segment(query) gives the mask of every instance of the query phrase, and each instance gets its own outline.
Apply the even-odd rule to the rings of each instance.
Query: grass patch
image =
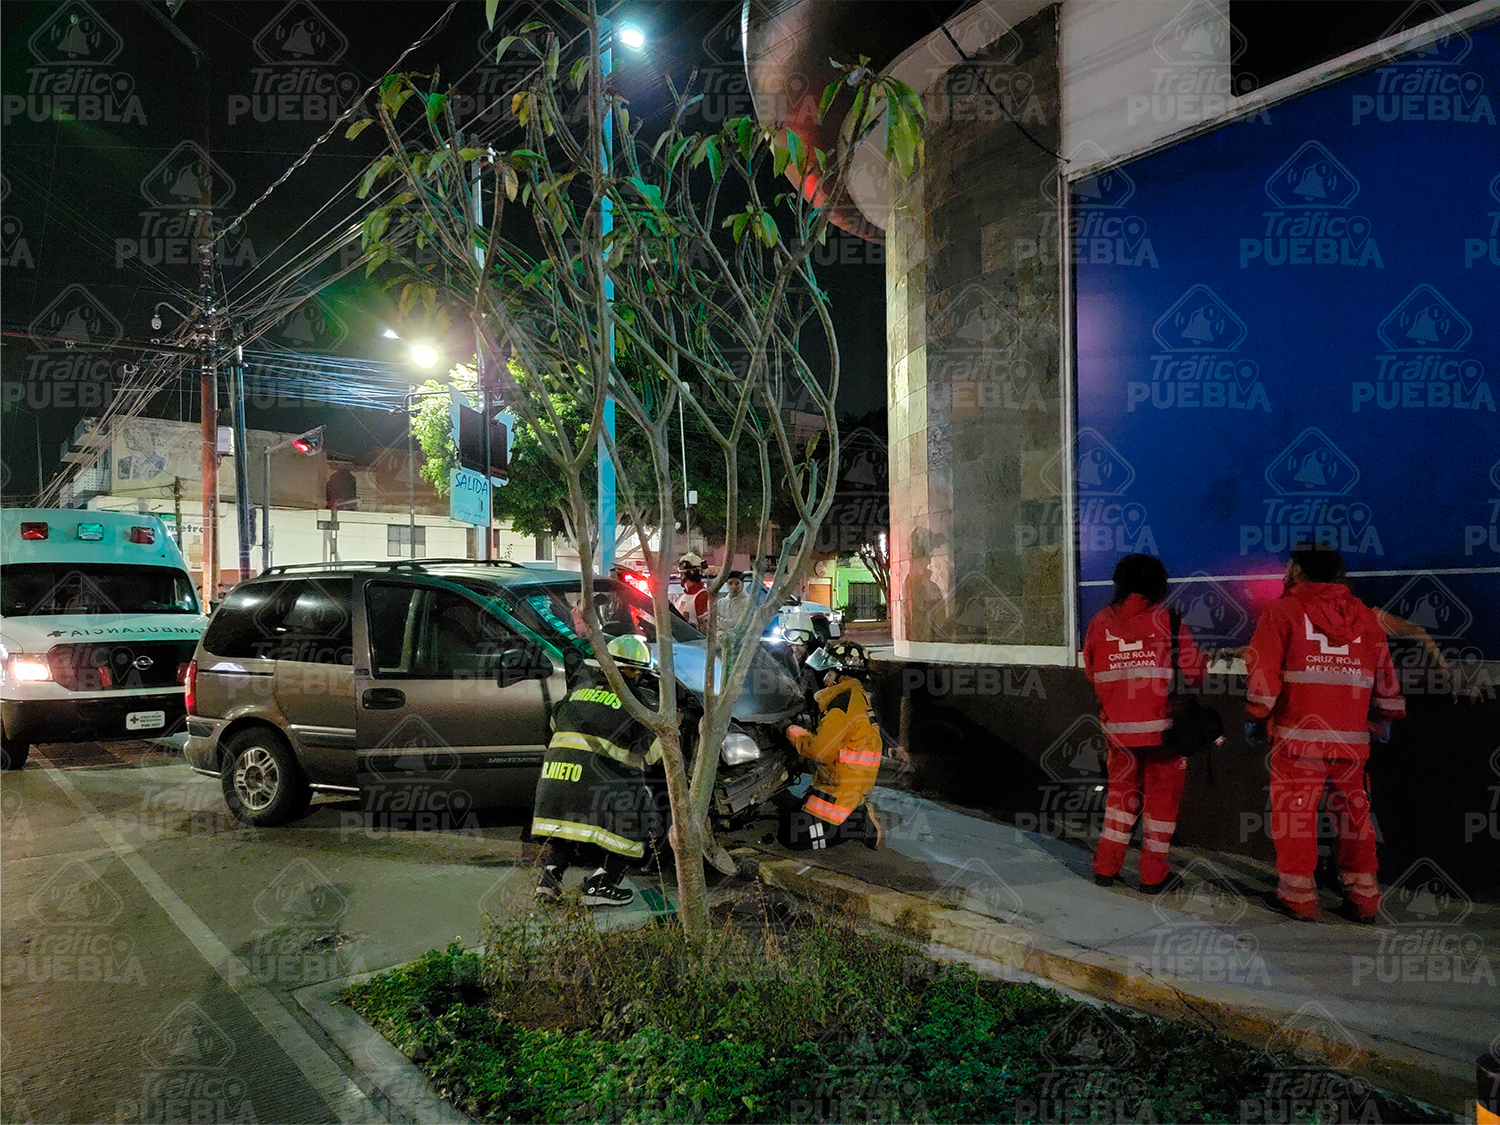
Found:
[[[1073,1002],[1045,988],[986,980],[966,969],[934,965],[909,940],[858,933],[850,920],[825,911],[799,915],[757,889],[721,916],[708,939],[690,943],[673,923],[600,934],[582,911],[566,909],[491,929],[482,956],[453,945],[348,990],[344,999],[423,1069],[439,1093],[471,1116],[484,1121],[1224,1121],[1443,1120],[1349,1078],[1178,1024]]]

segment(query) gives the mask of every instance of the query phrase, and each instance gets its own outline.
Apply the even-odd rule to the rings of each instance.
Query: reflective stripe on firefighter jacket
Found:
[[[1405,709],[1386,636],[1373,612],[1341,584],[1300,582],[1263,611],[1246,654],[1248,714],[1254,719],[1269,718],[1268,728],[1276,747],[1296,756],[1345,759],[1363,762],[1368,758],[1370,716],[1380,723],[1404,716]]]
[[[1108,606],[1093,617],[1086,633],[1083,651],[1085,671],[1100,702],[1102,727],[1110,746],[1132,748],[1159,745],[1169,725],[1168,700],[1172,677],[1170,615],[1165,604],[1152,604],[1139,594],[1130,594],[1119,604]],[[1179,628],[1179,663],[1186,683],[1201,684],[1203,677],[1203,659],[1185,622]]]
[[[882,741],[874,722],[863,686],[854,677],[844,677],[831,686],[817,692],[815,698],[820,715],[816,733],[804,732],[794,737],[794,746],[800,755],[816,763],[814,784],[803,806],[805,811],[830,824],[839,825],[861,805],[874,787],[881,759]]]
[[[645,726],[633,720],[601,674],[573,689],[552,711],[553,734],[543,760],[541,776],[536,789],[532,835],[596,844],[632,860],[644,857],[644,842],[661,834],[662,820],[651,789],[645,783],[645,769],[661,759],[661,746]]]

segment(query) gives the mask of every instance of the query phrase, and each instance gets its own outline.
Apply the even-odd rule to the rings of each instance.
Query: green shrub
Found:
[[[709,937],[694,943],[672,924],[600,933],[583,911],[567,909],[490,929],[482,956],[452,945],[346,991],[346,1000],[426,1072],[439,1094],[484,1121],[943,1121],[1078,1120],[1237,1121],[1245,1118],[1247,1101],[1261,1096],[1285,1062],[1193,1027],[1078,1003],[1044,988],[982,979],[967,969],[934,965],[907,941],[859,932],[849,918],[826,911],[793,916],[767,902],[758,888],[745,909],[721,918]],[[1292,1119],[1445,1120],[1348,1080],[1298,1064],[1297,1074],[1321,1090],[1347,1094],[1342,1104],[1275,1107]]]

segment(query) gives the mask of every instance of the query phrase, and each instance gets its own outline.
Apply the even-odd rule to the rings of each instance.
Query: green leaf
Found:
[[[803,162],[805,154],[804,146],[801,138],[794,130],[786,129],[786,144],[790,157],[790,163],[795,166],[800,173],[806,172]]]
[[[360,181],[356,194],[357,198],[362,199],[367,197],[375,182],[384,173],[387,158],[383,157],[372,163],[366,170]]]
[[[575,89],[580,89],[587,75],[590,59],[587,54],[575,61],[570,70],[569,80]]]
[[[662,194],[659,186],[647,184],[640,176],[631,177],[628,182],[647,202],[652,209],[659,212],[663,212]]]
[[[560,53],[560,40],[554,35],[550,40],[546,58],[546,73],[549,80],[556,80],[558,70]]]
[[[518,38],[516,35],[509,35],[504,37],[498,42],[495,53],[495,61],[499,62],[511,45],[515,43]]]
[[[836,98],[842,85],[838,80],[826,86],[819,103],[819,118],[821,119],[827,114],[828,110]]]
[[[749,117],[740,117],[735,124],[736,140],[744,159],[749,160],[752,155],[755,131],[755,125]]]
[[[779,240],[779,230],[774,218],[767,212],[761,210],[757,217],[757,236],[764,245],[773,247]]]
[[[723,225],[732,227],[732,236],[737,244],[741,241],[751,216],[749,212],[745,211],[726,218]]]
[[[850,115],[856,135],[863,130],[864,124],[862,117],[868,91],[862,87],[856,93]]]
[[[436,93],[426,94],[426,115],[429,125],[434,124],[441,114],[448,99],[446,94]]]
[[[486,6],[486,15],[487,25],[489,29],[493,30],[496,15],[498,10],[499,0],[485,0]]]
[[[359,136],[364,130],[374,122],[374,118],[366,118],[352,124],[346,132],[346,140],[352,140]]]
[[[462,148],[459,152],[460,160],[466,162],[479,159],[485,155],[485,150],[477,148]]]
[[[772,142],[773,175],[779,176],[784,172],[789,156],[789,151],[781,136],[776,136]]]
[[[617,109],[617,113],[620,125],[620,131],[623,138],[629,138],[630,122],[630,117],[628,107],[621,103]]]

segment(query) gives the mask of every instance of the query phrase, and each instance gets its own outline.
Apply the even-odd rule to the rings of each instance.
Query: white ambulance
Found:
[[[207,622],[184,560],[161,520],[154,515],[73,509],[11,509],[0,512],[0,745],[5,770],[22,768],[33,743],[163,736],[183,730],[186,669]]]

